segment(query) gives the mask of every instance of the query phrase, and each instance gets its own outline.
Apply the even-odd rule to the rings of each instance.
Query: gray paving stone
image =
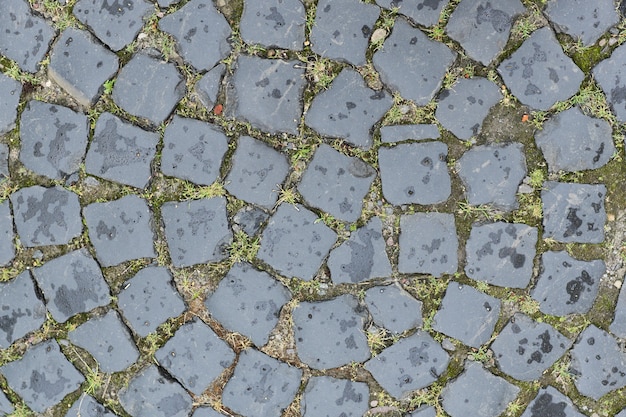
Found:
[[[209,407],[198,407],[194,412],[191,417],[223,417],[223,414],[220,413],[214,410],[213,408]]]
[[[468,203],[472,205],[490,204],[502,210],[507,211],[517,209],[519,205],[516,196],[518,187],[526,175],[526,163],[523,146],[519,143],[484,145],[472,147],[457,161],[456,168],[459,176],[464,184]]]
[[[147,257],[155,257],[156,253],[153,246],[154,234],[151,228],[152,219],[150,211],[145,201],[136,195],[128,195],[117,200],[101,203],[94,203],[84,207],[83,212],[89,233],[90,240],[95,249],[97,259],[102,266],[113,266],[129,260]]]
[[[435,124],[419,124],[415,125],[400,125],[384,126],[380,128],[381,141],[384,143],[393,143],[413,139],[413,140],[436,139],[440,139],[440,134],[438,126]]]
[[[164,203],[161,208],[161,212],[165,228],[165,235],[172,263],[176,267],[184,267],[202,263],[220,261],[228,255],[227,247],[232,240],[232,233],[228,225],[226,206],[226,200],[223,196],[214,198],[179,202],[172,201]]]
[[[44,322],[46,318],[46,308],[41,300],[37,297],[34,284],[31,278],[29,270],[23,272],[12,280],[0,284],[0,303],[2,306],[2,314],[0,317],[0,348],[5,349],[9,347],[14,341],[39,328]]]
[[[172,375],[187,389],[195,395],[201,395],[222,372],[234,362],[235,355],[229,345],[217,336],[213,330],[201,321],[197,320],[185,324],[179,328],[171,339],[154,354],[159,364],[163,367]]]
[[[213,2],[209,0],[192,0],[177,11],[162,18],[158,23],[159,29],[172,35],[177,42],[179,51],[184,60],[189,63],[198,71],[207,70],[213,67],[222,59],[226,58],[232,49],[226,39],[231,35],[231,29],[226,19],[215,7]]]
[[[365,368],[386,391],[394,397],[399,399],[406,396],[412,391],[426,387],[436,381],[446,369],[449,361],[449,356],[433,338],[426,332],[419,331],[413,335],[400,340],[384,350],[366,363]]]
[[[359,382],[353,382],[349,380],[338,379],[328,376],[316,376],[310,378],[305,389],[300,405],[303,417],[331,416],[352,417],[359,417],[364,416],[368,409],[369,389],[366,383]]]
[[[276,327],[281,308],[290,300],[291,295],[287,288],[265,272],[256,270],[248,263],[236,263],[220,282],[217,288],[206,300],[205,305],[210,315],[226,328],[239,333],[247,337],[258,347],[262,347],[268,342],[270,333]]]
[[[355,66],[361,66],[367,64],[365,55],[369,39],[380,13],[380,9],[373,5],[363,3],[358,0],[321,0],[317,3],[315,20],[310,34],[311,48],[315,53],[327,58],[346,62]]]
[[[85,379],[72,365],[60,351],[59,346],[55,340],[47,340],[28,349],[21,359],[8,363],[0,367],[0,372],[6,379],[10,388],[18,394],[29,408],[38,413],[42,413],[47,409],[61,401],[67,394],[76,390]]]
[[[408,17],[416,23],[425,26],[431,26],[438,23],[441,11],[444,7],[448,4],[449,0],[376,0],[376,3],[380,6],[389,9],[397,8],[398,12]]]
[[[557,31],[565,33],[582,42],[584,46],[590,46],[596,42],[610,27],[616,25],[619,21],[619,15],[616,9],[615,4],[612,0],[600,0],[590,4],[582,0],[567,1],[559,0],[552,0],[547,3],[545,13],[554,25]]]
[[[264,223],[269,219],[269,215],[260,208],[250,206],[246,206],[239,210],[233,217],[233,230],[237,233],[237,227],[246,234],[250,236],[256,235]]]
[[[157,5],[158,3],[159,7],[164,8],[168,7],[174,4],[179,2],[181,0],[157,0]]]
[[[409,215],[402,215],[400,219],[400,232],[399,242],[400,250],[397,270],[401,273],[413,273],[428,274],[439,277],[445,274],[454,274],[458,268],[458,257],[457,253],[459,245],[456,233],[454,216],[452,214],[431,212],[433,213],[417,213]]]
[[[65,417],[113,417],[116,415],[99,403],[92,397],[84,393],[72,406],[65,415]]]
[[[412,100],[419,106],[425,105],[432,100],[436,92],[440,89],[444,75],[448,68],[454,61],[457,55],[442,43],[431,41],[421,30],[411,27],[404,19],[396,19],[391,35],[385,41],[382,49],[373,54],[373,62],[375,69],[379,72],[382,82],[392,89],[399,92],[403,98]],[[432,0],[439,3],[441,0]]]
[[[616,48],[608,59],[603,60],[592,69],[592,75],[604,92],[611,107],[618,119],[622,122],[626,121],[626,68],[623,66],[626,61],[626,46],[623,45]]]
[[[20,160],[25,167],[36,173],[52,179],[61,179],[77,172],[86,152],[88,136],[88,118],[83,114],[77,113],[66,107],[34,100],[30,100],[21,115],[20,126]]]
[[[151,365],[140,374],[131,380],[127,388],[119,394],[120,405],[133,417],[186,417],[191,413],[193,401],[187,392],[178,384],[169,380],[163,376],[156,366]]]
[[[337,238],[337,234],[323,223],[318,221],[318,217],[312,212],[300,205],[281,204],[270,219],[262,235],[260,247],[257,257],[271,266],[283,275],[290,277],[298,277],[307,281],[312,279]]]
[[[363,204],[363,200],[376,176],[375,169],[357,157],[350,157],[343,154],[326,144],[321,144],[303,175],[298,190],[307,202],[311,205],[325,211],[339,220],[350,222],[356,221],[361,215]]]
[[[298,356],[300,360],[315,369],[329,369],[345,365],[351,362],[363,362],[371,357],[363,327],[366,319],[364,312],[359,308],[357,299],[350,295],[343,295],[331,300],[318,302],[301,302],[293,309],[294,334]]]
[[[15,225],[21,242],[24,246],[33,247],[51,245],[61,245],[69,243],[72,239],[80,235],[82,226],[78,196],[74,193],[57,186],[46,188],[39,186],[32,186],[27,188],[23,188],[11,194],[10,198],[13,209]]]
[[[172,277],[166,268],[160,267],[148,267],[141,270],[132,278],[128,282],[118,296],[118,305],[122,313],[134,331],[141,337],[145,337],[169,318],[177,316],[184,312],[185,308],[184,302],[172,284]]]
[[[580,413],[571,402],[571,400],[552,386],[548,386],[545,388],[540,389],[537,395],[528,406],[522,416],[523,417],[535,417],[544,416],[548,417],[552,416],[567,417],[584,417],[584,414]]]
[[[47,309],[57,322],[62,323],[77,314],[87,312],[97,307],[104,306],[110,302],[110,294],[108,286],[97,263],[89,254],[87,250],[83,248],[55,258],[47,262],[42,266],[33,269],[33,275],[47,302]]]
[[[0,392],[0,412],[4,413],[7,415],[9,415],[15,411],[15,409],[13,405],[9,400],[6,395],[2,392]]]
[[[289,174],[289,163],[286,156],[275,150],[267,144],[248,136],[241,136],[238,141],[237,148],[232,158],[232,167],[226,179],[226,190],[238,198],[269,209],[273,207],[278,199],[278,190]]]
[[[432,406],[422,406],[417,409],[408,415],[408,417],[436,417],[436,409]]]
[[[448,149],[447,145],[441,142],[432,142],[399,144],[391,148],[383,147],[379,148],[378,156],[383,195],[388,202],[394,205],[413,204],[429,205],[444,202],[449,198],[451,191],[451,182],[446,163]]]
[[[106,315],[94,318],[86,322],[68,333],[68,337],[73,344],[83,348],[89,352],[97,361],[99,370],[106,373],[119,372],[125,369],[136,361],[139,357],[139,353],[128,329],[123,323],[118,315],[114,310],[110,310]]]
[[[205,73],[195,85],[194,90],[202,104],[210,111],[212,110],[217,101],[219,90],[221,84],[227,67],[223,64],[219,64]]]
[[[535,31],[511,56],[499,65],[498,70],[507,86],[520,102],[533,108],[546,111],[558,101],[562,101],[567,99],[577,92],[584,77],[583,73],[569,57],[565,55],[552,30],[548,26]]]
[[[9,264],[14,259],[15,253],[14,241],[15,235],[13,229],[13,218],[10,211],[9,200],[6,200],[0,204],[0,267]]]
[[[626,417],[626,408],[624,409],[617,414],[616,417]]]
[[[501,222],[497,222],[481,225],[475,224],[472,228],[469,239],[466,245],[466,264],[465,271],[468,277],[494,285],[503,287],[524,288],[528,285],[532,276],[533,262],[536,251],[536,245],[538,233],[536,228],[521,224]]]
[[[393,99],[383,91],[375,91],[367,87],[363,79],[359,73],[347,67],[334,79],[329,89],[318,94],[314,99],[305,117],[306,124],[324,136],[339,137],[356,146],[367,149],[371,147],[373,143],[371,132],[373,125],[393,106]]]
[[[7,144],[0,143],[0,181],[2,181],[10,176],[9,167],[9,148]]]
[[[249,44],[256,44],[292,50],[301,50],[305,39],[306,12],[301,0],[269,0],[261,2],[253,0],[245,1],[240,23],[240,31],[242,39]]]
[[[549,237],[561,242],[600,243],[604,241],[604,227],[606,220],[606,214],[604,204],[604,198],[606,194],[606,187],[601,184],[596,185],[588,184],[564,183],[549,181],[544,183],[542,194],[544,238]]]
[[[0,135],[1,135],[11,130],[15,127],[15,122],[17,115],[17,109],[22,91],[22,85],[17,81],[0,72]],[[0,7],[4,7],[1,4]]]
[[[546,314],[562,316],[570,314],[585,314],[591,309],[599,290],[600,281],[606,270],[605,264],[603,260],[581,261],[573,258],[564,251],[558,252],[547,251],[542,254],[542,265],[536,286],[531,293],[532,297],[540,303],[540,310]]]
[[[379,286],[368,289],[365,293],[365,302],[375,324],[388,330],[395,333],[401,333],[407,330],[422,326],[422,302],[417,300],[399,286],[391,285],[389,286]]]
[[[618,337],[622,338],[626,338],[626,290],[624,289],[625,285],[622,285],[622,289],[620,291],[615,308],[613,321],[609,327],[609,330]]]
[[[259,415],[270,417],[279,417],[284,409],[288,406],[295,397],[299,387],[303,371],[253,349],[247,349],[241,353],[233,376],[225,386],[223,392],[223,404],[235,412],[246,416]]]
[[[483,293],[470,286],[451,281],[441,302],[441,306],[433,318],[432,329],[454,338],[471,347],[478,348],[490,340],[499,317],[501,306],[500,300]]]
[[[116,55],[96,41],[88,32],[72,28],[68,28],[60,35],[52,49],[48,71],[49,77],[65,90],[83,106],[88,107],[95,103],[102,92],[102,86],[104,82],[114,76],[119,66],[119,60]]]
[[[451,15],[446,28],[447,34],[461,45],[469,57],[487,66],[502,52],[508,40],[513,22],[517,16],[525,11],[524,6],[517,0],[511,0],[504,2],[477,0],[462,0]]]
[[[391,265],[385,250],[385,241],[382,234],[382,223],[379,217],[373,217],[362,227],[351,233],[350,238],[331,251],[327,262],[333,282],[337,284],[344,283],[356,283],[374,278],[384,278],[390,276],[392,272]]]

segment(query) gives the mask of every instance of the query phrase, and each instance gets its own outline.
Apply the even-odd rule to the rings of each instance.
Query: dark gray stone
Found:
[[[601,184],[594,185],[590,184],[562,183],[549,181],[544,183],[542,191],[544,238],[549,237],[561,242],[594,243],[600,243],[604,241],[604,227],[606,220],[606,214],[604,204],[604,198],[606,194],[606,187]]]
[[[0,392],[0,412],[5,413],[5,415],[11,415],[15,410],[14,406],[13,405],[9,400],[4,392]],[[103,416],[106,417],[108,416]]]
[[[333,81],[329,89],[318,94],[313,100],[305,118],[305,123],[324,136],[339,137],[356,146],[367,149],[371,147],[373,143],[371,132],[373,125],[391,108],[393,101],[391,97],[382,90],[375,91],[367,87],[363,79],[359,73],[349,68],[343,70]]]
[[[157,5],[158,3],[159,7],[164,8],[168,7],[174,4],[179,2],[181,0],[157,0]]]
[[[250,236],[256,235],[260,229],[260,227],[269,219],[269,215],[261,209],[252,206],[248,206],[239,210],[233,217],[233,229],[235,229],[235,225],[241,229],[245,233]]]
[[[536,228],[521,224],[501,222],[497,222],[481,225],[473,225],[469,239],[466,245],[466,264],[465,271],[467,276],[475,280],[483,281],[496,286],[518,288],[525,288],[530,281],[533,271],[533,261],[535,256],[538,233]]]
[[[155,353],[155,357],[159,363],[187,389],[195,395],[201,395],[220,374],[234,362],[235,355],[229,345],[217,336],[213,330],[201,321],[197,320],[187,323],[180,327],[169,341]]]
[[[300,404],[303,417],[333,416],[350,417],[359,417],[364,416],[368,409],[369,389],[366,383],[360,382],[353,382],[349,380],[338,379],[328,376],[316,376],[309,379]]]
[[[626,417],[626,408],[624,409],[617,414],[616,417]]]
[[[446,163],[448,148],[443,142],[413,143],[400,144],[390,148],[384,147],[379,148],[378,155],[383,194],[386,200],[393,205],[412,204],[419,204],[424,205],[441,203],[449,198],[451,191],[451,182]]]
[[[498,70],[507,86],[520,102],[533,108],[541,110],[547,110],[558,101],[562,101],[567,99],[577,92],[584,77],[583,73],[576,65],[563,51],[555,36],[548,26],[535,31],[513,54],[499,65]]]
[[[376,176],[375,169],[357,157],[350,157],[343,154],[326,144],[321,144],[303,175],[298,190],[307,202],[311,205],[325,211],[337,219],[348,222],[354,222],[361,216],[363,200]]]
[[[84,114],[76,113],[69,108],[33,100],[28,102],[21,115],[20,126],[20,160],[24,166],[38,174],[46,176],[52,179],[62,179],[78,171],[86,152],[88,136],[88,119]]]
[[[9,178],[10,174],[9,169],[9,149],[8,144],[0,143],[0,181],[2,181]],[[0,102],[1,104],[1,99]]]
[[[1,135],[11,130],[15,127],[15,122],[17,115],[17,109],[22,91],[22,84],[0,72],[0,135]],[[1,9],[5,3],[3,2],[0,6]]]
[[[272,0],[260,2],[253,0],[245,1],[240,23],[240,33],[243,40],[249,44],[259,44],[267,46],[293,50],[301,50],[305,39],[306,12],[301,0]]]
[[[239,333],[247,337],[258,347],[262,347],[268,342],[270,333],[278,322],[279,315],[282,308],[290,299],[290,292],[280,283],[265,272],[254,269],[249,263],[238,263],[233,266],[228,273],[220,282],[216,290],[207,298],[205,305],[210,315],[226,328]]]
[[[0,348],[5,349],[9,347],[14,341],[39,328],[44,322],[46,318],[46,309],[43,303],[36,295],[34,284],[31,278],[30,272],[27,270],[18,275],[17,277],[10,281],[0,284],[0,305],[2,305],[2,314],[0,317]]]
[[[0,267],[9,264],[13,259],[15,255],[15,249],[14,242],[15,236],[13,228],[13,219],[10,208],[9,200],[6,200],[0,204]]]
[[[614,50],[609,58],[602,61],[593,68],[592,75],[604,92],[612,109],[615,113],[619,121],[623,122],[626,121],[626,67],[623,66],[626,61],[626,45],[621,45]]]
[[[411,27],[404,19],[396,19],[391,35],[387,38],[382,49],[373,54],[373,63],[383,82],[391,89],[399,92],[403,98],[412,100],[419,106],[426,105],[434,96],[441,86],[444,75],[448,68],[454,61],[457,54],[441,43],[430,40],[421,30]],[[432,0],[436,2],[441,0]]]
[[[613,0],[599,0],[590,4],[582,0],[567,1],[559,0],[548,1],[545,13],[554,25],[557,31],[565,33],[582,42],[584,46],[590,46],[596,42],[610,27],[619,23],[619,15],[617,11]]]
[[[440,139],[439,127],[435,124],[418,124],[416,125],[402,125],[384,126],[380,128],[381,141],[384,143],[390,143],[399,142],[412,139],[414,140],[435,139]]]
[[[584,417],[584,415],[577,410],[569,398],[550,385],[541,389],[540,389],[536,396],[527,407],[522,417]]]
[[[65,415],[65,417],[115,417],[115,414],[110,411],[99,403],[92,397],[86,394],[82,394],[80,398],[75,402]]]
[[[431,26],[438,23],[441,11],[448,4],[449,0],[376,0],[376,3],[380,6],[389,9],[393,9],[397,8],[399,13],[408,17],[416,23],[425,26]]]
[[[97,258],[102,266],[113,266],[129,260],[147,257],[155,257],[156,253],[153,246],[154,234],[151,228],[152,219],[150,211],[145,201],[135,195],[129,195],[116,200],[103,203],[94,203],[84,207],[83,212],[89,232],[90,240],[95,249]]]
[[[622,338],[626,338],[626,289],[624,289],[626,285],[622,285],[617,302],[614,313],[614,318],[609,328],[610,331],[618,337]]]
[[[194,412],[191,417],[223,417],[223,414],[220,413],[214,410],[213,408],[209,407],[198,407]]]
[[[365,302],[372,317],[375,324],[388,330],[395,333],[401,333],[407,330],[422,326],[422,302],[417,300],[399,286],[392,285],[390,286],[384,286],[372,287],[365,292]]]
[[[217,101],[220,86],[226,70],[226,66],[223,64],[219,64],[205,73],[199,81],[194,85],[194,90],[202,104],[210,111],[212,110]]]
[[[345,365],[351,362],[363,362],[371,357],[363,327],[366,319],[363,310],[359,308],[357,299],[350,295],[343,295],[334,299],[320,302],[301,302],[293,309],[294,336],[299,359],[314,369],[329,369]]]
[[[421,406],[416,410],[409,414],[408,417],[436,417],[436,409],[432,406]]]

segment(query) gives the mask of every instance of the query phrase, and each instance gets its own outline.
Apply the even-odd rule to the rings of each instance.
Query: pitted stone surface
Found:
[[[501,306],[500,300],[483,293],[470,286],[451,281],[448,285],[439,310],[434,317],[432,325],[433,329],[454,338],[471,347],[478,348],[490,340],[499,317]]]
[[[618,337],[622,338],[626,338],[626,292],[625,285],[622,285],[615,309],[613,322],[610,324],[609,330]]]
[[[6,265],[14,259],[15,253],[14,239],[15,235],[13,229],[13,218],[12,218],[8,199],[0,204],[0,266]]]
[[[185,324],[179,328],[171,339],[154,354],[157,361],[187,389],[195,395],[201,395],[216,378],[228,367],[234,362],[235,354],[227,343],[218,337],[213,330],[201,321],[197,320]]]
[[[239,137],[237,148],[232,159],[232,168],[226,180],[226,190],[235,196],[248,202],[270,209],[274,206],[278,198],[278,190],[289,174],[289,164],[287,158],[282,154],[263,142],[248,136]]]
[[[249,44],[259,44],[267,46],[293,50],[301,50],[305,39],[306,12],[301,0],[273,0],[260,2],[253,0],[245,0],[240,23],[240,31],[242,39]]]
[[[601,184],[596,185],[588,184],[564,183],[548,181],[544,183],[542,194],[543,212],[544,238],[549,237],[561,242],[594,243],[600,243],[604,241],[604,227],[606,220],[606,214],[604,204],[604,200],[606,193],[606,187]]]
[[[618,119],[622,122],[626,121],[626,68],[623,66],[626,61],[626,45],[621,45],[614,50],[609,59],[603,60],[593,68],[592,73],[593,77],[603,90],[612,109],[615,113]]]
[[[209,111],[212,110],[217,101],[220,86],[226,70],[226,66],[223,64],[219,64],[205,73],[199,81],[194,85],[194,90],[200,101]]]
[[[303,417],[333,416],[350,417],[359,417],[364,416],[368,409],[369,389],[366,383],[358,382],[353,382],[349,380],[338,379],[328,376],[317,376],[309,379],[300,404]]]
[[[2,314],[0,317],[0,348],[5,349],[9,347],[14,341],[39,328],[44,322],[46,318],[46,308],[41,300],[37,297],[32,279],[29,271],[24,271],[11,281],[0,284],[0,305],[2,305]]]
[[[584,77],[582,72],[571,59],[563,51],[554,34],[548,26],[535,31],[511,56],[499,65],[498,70],[507,86],[520,102],[533,108],[541,110],[547,110],[558,101],[564,101],[576,93]]]
[[[449,356],[435,340],[425,332],[419,331],[413,335],[400,340],[384,350],[366,363],[365,367],[385,390],[394,397],[399,399],[406,396],[409,392],[426,387],[436,381],[446,369],[449,361]]]
[[[540,389],[536,397],[531,402],[522,416],[523,417],[539,417],[543,416],[548,417],[584,417],[584,415],[577,410],[569,398],[564,395],[552,386],[548,386],[545,388]]]
[[[419,124],[415,125],[400,125],[384,126],[380,128],[381,141],[384,143],[392,143],[410,140],[439,139],[440,135],[439,129],[436,124]]]
[[[407,330],[422,326],[422,302],[417,300],[399,286],[393,285],[385,286],[372,287],[365,292],[365,302],[375,324],[388,330],[395,333],[401,333]]]
[[[538,235],[537,229],[526,225],[502,222],[496,222],[482,225],[474,225],[471,230],[469,239],[466,245],[466,264],[465,271],[468,277],[494,285],[503,287],[526,288],[532,276],[533,262],[536,251],[535,247]]]
[[[207,298],[205,305],[210,315],[226,328],[239,333],[249,338],[258,347],[262,347],[268,342],[270,333],[278,322],[278,318],[283,305],[291,299],[289,290],[265,272],[256,270],[248,263],[239,263],[234,265],[228,273],[220,282],[216,290]]]
[[[264,223],[268,220],[269,216],[266,212],[259,208],[250,206],[246,206],[239,210],[233,217],[233,229],[236,233],[239,229],[250,236],[256,235]]]
[[[610,0],[599,0],[592,3],[588,3],[583,0],[566,1],[560,0],[552,0],[547,3],[545,13],[550,20],[554,25],[556,30],[565,33],[582,42],[584,46],[591,46],[612,26],[619,22],[619,15],[616,9],[614,1]]]
[[[457,55],[446,46],[440,43],[430,40],[421,30],[412,27],[402,19],[397,19],[391,34],[386,40],[382,48],[373,55],[373,63],[380,76],[383,83],[393,90],[398,91],[403,98],[412,100],[419,106],[426,105],[434,96],[441,86],[444,75],[448,68],[454,61]]]
[[[0,136],[14,128],[17,115],[17,109],[22,91],[22,85],[17,81],[9,77],[3,73],[0,73]],[[1,4],[0,8],[4,6]]]
[[[365,315],[358,305],[357,299],[350,295],[343,295],[331,300],[318,302],[301,302],[293,309],[294,334],[298,356],[300,360],[315,369],[329,369],[345,365],[351,362],[362,362],[370,358],[370,352],[364,332]]]
[[[65,417],[116,417],[113,413],[99,403],[90,395],[83,394],[72,406],[65,415]]]
[[[398,263],[398,270],[402,273],[413,273],[428,274],[438,277],[444,274],[452,274],[456,272],[458,267],[458,258],[457,253],[459,244],[456,233],[455,220],[451,213],[417,213],[410,215],[403,215],[400,219],[400,234],[399,241],[400,251]]]
[[[540,310],[546,314],[562,316],[570,314],[585,314],[591,309],[599,289],[600,281],[606,270],[603,260],[581,261],[573,258],[564,251],[558,252],[547,251],[542,254],[542,265],[537,284],[531,293],[532,297],[540,303]]]
[[[446,163],[448,148],[443,142],[412,143],[399,144],[391,148],[383,147],[379,148],[378,155],[383,195],[388,202],[394,205],[410,204],[414,203],[424,205],[442,203],[449,198],[451,191],[451,182]]]
[[[350,222],[356,221],[361,215],[364,198],[376,176],[376,172],[373,167],[356,157],[350,157],[343,154],[326,144],[321,144],[302,177],[298,190],[309,204],[327,212],[339,220]]]
[[[380,6],[389,9],[398,8],[398,12],[408,17],[416,23],[425,26],[431,26],[437,24],[440,16],[441,10],[448,4],[449,0],[376,0],[376,3]]]

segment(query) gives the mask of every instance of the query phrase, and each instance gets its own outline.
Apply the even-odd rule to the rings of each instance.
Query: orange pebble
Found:
[[[213,109],[213,113],[218,116],[221,115],[221,114],[223,110],[223,105],[221,104],[216,104]]]
[[[528,114],[524,114],[522,117],[521,121],[523,122],[527,122],[529,120],[529,116]]]

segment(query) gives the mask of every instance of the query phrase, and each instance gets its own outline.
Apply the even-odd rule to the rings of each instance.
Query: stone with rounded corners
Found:
[[[65,415],[65,417],[115,417],[115,414],[96,401],[91,395],[83,394],[72,406]]]
[[[409,140],[440,139],[439,127],[435,124],[416,124],[414,125],[396,125],[384,126],[380,128],[381,141],[384,143],[390,143],[401,142],[407,140]]]
[[[304,391],[301,402],[301,411],[303,417],[331,416],[354,417],[360,417],[366,414],[368,407],[369,389],[366,383],[360,382],[353,382],[349,380],[338,379],[328,376],[316,376],[310,378]]]
[[[611,108],[614,112],[618,120],[622,122],[626,121],[626,68],[624,68],[624,62],[626,62],[626,45],[621,45],[614,50],[609,58],[602,61],[595,66],[592,70],[592,75],[603,91]]]
[[[376,0],[376,3],[380,6],[389,9],[397,9],[398,13],[406,16],[419,25],[430,26],[437,24],[439,21],[440,14],[443,9],[449,2],[449,0]]]
[[[43,302],[38,298],[34,284],[31,278],[31,274],[28,270],[23,272],[10,281],[3,282],[0,286],[0,303],[3,307],[0,317],[0,348],[5,349],[9,347],[15,341],[40,327],[44,322],[46,318],[46,308]]]
[[[379,286],[368,289],[365,293],[365,302],[375,324],[388,330],[394,333],[401,333],[408,330],[422,326],[422,302],[416,299],[398,285],[391,285],[389,286]]]
[[[0,204],[0,266],[4,266],[10,263],[15,258],[15,249],[14,242],[15,236],[13,228],[13,219],[10,208],[9,200],[6,200]]]
[[[304,6],[300,0],[268,0],[261,2],[253,0],[246,0],[243,5],[243,10],[240,23],[240,33],[243,40],[249,44],[260,44],[265,46],[293,50],[298,50],[302,49],[305,39],[306,12]]]
[[[599,0],[589,3],[583,0],[563,1],[565,0],[552,0],[547,2],[545,13],[548,18],[554,25],[556,30],[567,34],[571,36],[576,40],[580,40],[584,46],[591,46],[610,28],[618,23],[620,19],[613,0]]]
[[[22,84],[16,80],[0,72],[0,135],[6,133],[14,128],[17,115],[17,111],[22,91]],[[6,176],[9,173],[1,173]]]
[[[521,417],[584,417],[584,414],[580,413],[572,403],[570,399],[552,386],[548,386],[541,389],[530,403]]]

